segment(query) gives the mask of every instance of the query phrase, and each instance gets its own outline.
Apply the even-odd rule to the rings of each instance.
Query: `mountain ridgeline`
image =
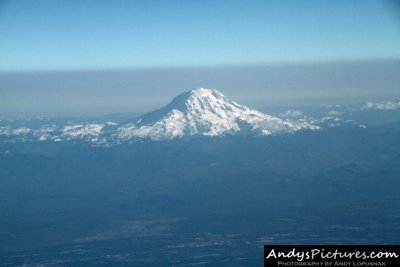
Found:
[[[266,114],[239,104],[227,98],[219,91],[212,89],[197,88],[183,93],[174,98],[167,106],[146,114],[140,117],[117,124],[113,122],[82,123],[62,125],[41,125],[37,128],[0,126],[0,136],[5,136],[15,140],[21,139],[25,141],[58,141],[79,140],[88,141],[95,144],[115,144],[146,139],[155,140],[169,140],[177,138],[188,138],[196,136],[220,137],[230,135],[248,135],[259,136],[274,135],[284,133],[293,133],[302,129],[316,130],[320,127],[305,120],[293,121]]]
[[[133,119],[130,114],[118,120],[112,117],[75,120],[65,119],[0,120],[0,263],[7,266],[262,266],[263,244],[397,244],[400,240],[400,198],[399,194],[400,138],[400,100],[349,106],[325,106],[316,108],[267,111],[269,115],[238,104],[228,99],[218,91],[200,88],[183,93],[163,108]]]
[[[274,116],[268,115],[258,111],[239,104],[225,97],[221,92],[211,89],[197,88],[183,93],[176,97],[166,106],[153,112],[148,113],[141,117],[135,122],[129,123],[119,128],[118,136],[122,139],[129,139],[137,137],[144,138],[150,138],[155,140],[179,138],[198,135],[207,136],[219,136],[241,134],[268,135],[282,133],[294,132],[303,129],[318,129],[318,127],[305,122],[301,123],[284,120]]]

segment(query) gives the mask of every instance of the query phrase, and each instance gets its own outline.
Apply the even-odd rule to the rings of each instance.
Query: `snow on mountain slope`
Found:
[[[76,125],[72,125],[64,126],[62,130],[64,136],[68,137],[69,138],[74,138],[88,136],[96,136],[96,137],[100,135],[104,125],[100,124],[89,124],[81,125],[83,124],[78,124]]]
[[[103,129],[107,127],[109,128],[114,126],[114,124],[106,123],[108,124],[100,123],[91,123],[77,124],[67,123],[67,125],[55,126],[57,125],[43,125],[38,128],[19,127],[5,126],[0,127],[0,137],[5,136],[13,139],[9,141],[56,141],[79,140],[84,140],[95,141],[100,140],[99,137],[103,135]]]
[[[265,114],[242,105],[230,100],[218,91],[213,89],[198,88],[182,93],[175,98],[166,106],[153,112],[144,115],[134,122],[131,122],[119,128],[117,133],[118,139],[125,140],[136,138],[149,138],[155,140],[171,139],[179,137],[198,135],[209,136],[222,136],[228,134],[249,134],[268,135],[286,132],[292,132],[304,129],[318,129],[318,127],[305,122],[294,122]]]
[[[9,126],[2,126],[4,127],[0,127],[0,135],[13,136],[18,136],[25,135],[31,133],[32,130],[29,128],[25,127],[21,127],[13,128]]]
[[[98,120],[74,122],[67,121],[63,122],[43,120],[43,124],[37,121],[33,123],[26,121],[0,121],[0,139],[5,142],[28,141],[54,142],[67,141],[78,142],[82,141],[100,145],[110,145],[133,141],[139,139],[164,140],[194,136],[255,135],[272,135],[280,133],[290,133],[304,129],[320,129],[312,121],[300,118],[295,121],[266,114],[239,104],[227,98],[217,90],[198,88],[183,93],[174,98],[169,104],[162,108],[144,115],[134,120],[119,124],[108,121],[98,121]]]

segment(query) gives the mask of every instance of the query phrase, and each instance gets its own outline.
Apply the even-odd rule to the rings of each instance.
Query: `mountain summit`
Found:
[[[127,140],[134,138],[149,138],[155,140],[171,139],[176,138],[199,135],[206,136],[218,136],[240,134],[268,135],[285,132],[292,132],[306,128],[311,129],[317,128],[310,124],[303,122],[302,123],[285,120],[254,110],[239,104],[227,98],[220,92],[214,89],[196,88],[181,94],[174,98],[169,104],[162,108],[144,115],[139,118],[134,122],[130,122],[118,129],[118,139]]]

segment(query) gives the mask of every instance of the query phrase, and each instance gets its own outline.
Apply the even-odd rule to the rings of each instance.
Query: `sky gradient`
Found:
[[[289,62],[355,60],[363,59],[400,58],[400,13],[395,1],[369,0],[360,1],[350,0],[324,1],[317,0],[295,1],[210,1],[177,0],[161,1],[147,0],[125,1],[86,0],[80,1],[49,1],[0,0],[0,71],[25,71],[142,68],[185,66]]]
[[[400,4],[394,0],[344,0],[326,1],[320,0],[266,1],[170,0],[166,1],[144,0],[119,0],[41,1],[0,0],[0,116],[41,116],[94,115],[123,112],[144,112],[163,106],[177,94],[195,87],[216,88],[233,99],[256,108],[280,105],[334,104],[400,97]]]

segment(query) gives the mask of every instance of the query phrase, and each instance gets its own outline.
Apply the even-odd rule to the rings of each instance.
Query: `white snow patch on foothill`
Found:
[[[62,130],[62,135],[70,138],[74,138],[88,136],[99,136],[104,126],[104,124],[74,124],[76,125],[72,125],[64,126]]]

